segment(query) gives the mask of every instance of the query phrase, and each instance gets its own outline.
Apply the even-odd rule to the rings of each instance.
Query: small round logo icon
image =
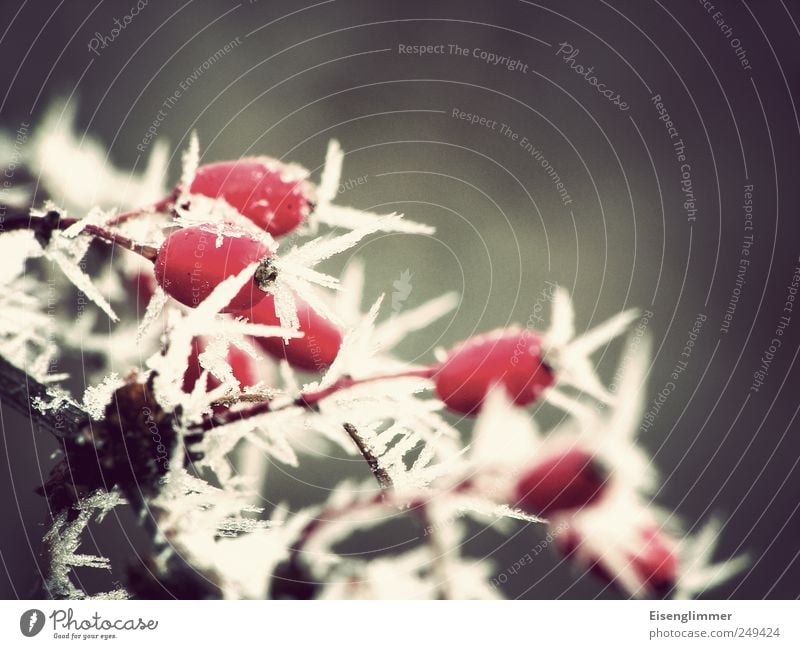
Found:
[[[45,616],[43,612],[37,609],[30,609],[22,614],[20,618],[20,629],[23,635],[27,637],[32,637],[40,633],[44,626],[45,622]]]

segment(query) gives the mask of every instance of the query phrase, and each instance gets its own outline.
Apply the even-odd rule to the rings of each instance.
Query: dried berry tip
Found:
[[[278,272],[271,257],[265,257],[259,264],[255,273],[255,280],[260,290],[267,292],[269,288],[276,280],[278,276]]]

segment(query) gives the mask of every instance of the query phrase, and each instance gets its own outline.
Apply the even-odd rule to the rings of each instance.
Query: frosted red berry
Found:
[[[296,229],[308,216],[313,206],[313,187],[295,167],[267,157],[252,157],[234,161],[226,161],[200,166],[189,189],[189,193],[223,199],[243,215],[274,236],[283,235]]]
[[[227,361],[231,367],[234,377],[239,383],[242,389],[256,384],[259,380],[259,374],[253,358],[241,349],[232,346],[228,348]],[[198,380],[202,374],[203,370],[198,357],[205,351],[206,345],[204,340],[200,337],[195,337],[192,341],[191,350],[183,380],[183,390],[190,393],[195,387]],[[206,386],[207,390],[213,390],[222,384],[213,374],[209,373]]]
[[[138,306],[142,309],[146,309],[155,291],[157,284],[153,274],[148,272],[140,271],[127,278],[127,283],[130,290],[136,294]]]
[[[223,235],[220,247],[216,245],[217,235],[215,226],[196,226],[178,230],[169,235],[158,251],[154,268],[156,279],[167,294],[187,306],[196,307],[210,294],[219,283],[231,276],[238,274],[250,264],[268,259],[271,253],[263,243],[247,235],[237,236]],[[266,296],[256,279],[256,275],[248,282],[221,312],[239,311],[248,308]]]
[[[662,595],[666,594],[672,590],[676,585],[679,573],[679,563],[677,549],[672,539],[658,529],[651,528],[642,533],[642,545],[639,550],[630,557],[632,566],[648,591]]]
[[[544,458],[525,470],[516,484],[516,497],[518,506],[532,515],[549,516],[593,504],[601,498],[607,486],[608,475],[593,455],[580,449],[569,449]]]
[[[632,551],[626,552],[624,559],[628,568],[632,570],[638,581],[639,594],[666,596],[673,590],[678,582],[680,571],[679,558],[675,541],[654,526],[638,531],[638,543]],[[619,580],[611,566],[604,561],[598,553],[586,548],[586,544],[575,529],[571,528],[555,537],[557,546],[566,557],[575,556],[585,565],[591,573],[606,583],[620,586]]]
[[[312,309],[306,302],[295,296],[300,332],[304,333],[303,337],[291,339],[286,343],[281,337],[258,337],[256,340],[265,351],[276,359],[286,359],[292,367],[311,372],[320,372],[328,368],[335,360],[342,342],[342,334],[338,327]],[[280,322],[275,310],[274,297],[268,294],[265,299],[247,311],[237,314],[256,324],[280,326]]]
[[[553,371],[542,359],[542,341],[539,333],[527,330],[502,330],[465,341],[450,351],[433,376],[438,396],[450,409],[463,414],[476,415],[491,388],[496,385],[504,386],[510,399],[518,406],[525,406],[535,401],[554,381]]]

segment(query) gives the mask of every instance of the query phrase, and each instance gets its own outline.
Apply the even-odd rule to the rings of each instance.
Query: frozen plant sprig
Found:
[[[41,415],[57,417],[71,407],[70,427],[59,437],[64,456],[43,489],[56,516],[45,539],[51,560],[47,586],[54,597],[88,597],[70,577],[74,567],[109,568],[106,558],[78,554],[81,536],[93,513],[129,501],[152,540],[145,579],[132,580],[126,592],[146,597],[159,587],[176,596],[496,598],[490,563],[463,556],[465,526],[475,520],[504,534],[513,520],[547,526],[557,534],[556,549],[627,596],[691,596],[720,583],[745,567],[746,559],[710,564],[716,522],[697,536],[688,536],[648,499],[656,492],[659,477],[634,435],[641,414],[649,356],[647,344],[630,351],[617,394],[609,392],[593,369],[592,354],[628,329],[636,311],[624,311],[586,333],[576,335],[572,302],[562,288],[554,292],[551,328],[544,332],[513,326],[471,338],[412,366],[391,353],[400,340],[451,312],[459,302],[452,292],[389,316],[381,298],[373,295],[364,314],[364,271],[356,260],[341,279],[318,270],[320,263],[381,231],[425,236],[434,230],[394,214],[374,214],[335,204],[345,154],[335,140],[329,144],[319,183],[302,167],[262,156],[205,164],[194,134],[184,157],[183,176],[170,194],[143,192],[142,204],[86,205],[86,196],[73,192],[63,204],[86,215],[75,219],[54,204],[6,219],[0,242],[10,269],[0,290],[6,320],[0,330],[0,355],[42,383],[58,379],[48,370],[61,348],[46,336],[49,322],[33,297],[49,279],[44,271],[21,277],[25,269],[48,261],[97,307],[57,340],[97,356],[107,370],[86,389],[83,403],[44,387],[36,403]],[[244,451],[293,468],[302,467],[310,454],[333,448],[363,459],[365,481],[341,483],[324,502],[293,513],[281,505],[268,517],[258,505],[261,474],[238,473],[231,462]],[[367,531],[402,517],[419,529],[414,548],[376,558],[342,556],[337,545],[356,531]],[[544,401],[566,412],[560,426],[544,432],[526,406]],[[126,302],[132,277],[148,299],[140,325]],[[448,412],[476,418],[471,442],[465,445]],[[150,189],[167,185],[156,163],[141,181]],[[109,270],[94,278],[86,258],[97,253]],[[100,314],[120,320],[108,334],[100,324]],[[287,251],[280,238],[291,232],[299,236]],[[63,178],[52,173],[43,177],[56,190]],[[60,151],[77,145],[61,131]],[[127,595],[118,588],[100,596]]]

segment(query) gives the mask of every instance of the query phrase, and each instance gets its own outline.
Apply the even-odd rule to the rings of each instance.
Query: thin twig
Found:
[[[129,250],[151,261],[155,260],[159,251],[151,246],[139,244],[133,241],[133,240],[118,233],[107,230],[94,225],[89,224],[84,227],[84,232],[93,235],[94,237]]]
[[[106,223],[110,226],[115,226],[137,217],[147,214],[156,213],[166,213],[177,198],[177,192],[174,192],[147,208],[138,208],[118,214],[110,218]]]
[[[315,410],[321,401],[343,390],[362,385],[379,381],[413,377],[418,378],[431,378],[436,370],[436,365],[425,368],[405,371],[392,374],[383,374],[357,379],[347,376],[342,377],[326,388],[313,392],[302,393],[298,398],[279,409],[295,406]],[[227,405],[232,402],[241,401],[255,401],[254,405],[244,409],[222,413],[206,418],[200,426],[200,430],[208,430],[236,421],[242,420],[274,410],[271,401],[268,397],[251,399],[242,394],[221,399],[218,405]]]
[[[52,211],[42,216],[16,213],[9,216],[2,220],[0,231],[4,232],[14,230],[28,229],[33,231],[40,242],[45,246],[49,241],[53,231],[67,229],[79,220],[74,218],[62,218],[58,212]],[[155,259],[158,251],[154,247],[140,244],[123,235],[92,224],[86,224],[84,228],[84,232],[96,238],[132,251],[151,261]]]
[[[274,391],[266,392],[243,392],[236,394],[231,394],[220,398],[212,402],[210,406],[223,406],[227,407],[239,403],[251,403],[260,404],[269,402],[276,396]]]
[[[369,466],[384,495],[393,488],[393,482],[391,477],[386,470],[382,467],[369,444],[360,434],[355,426],[349,423],[344,423],[343,427],[356,445]]]
[[[309,392],[301,394],[297,401],[297,405],[303,405],[307,407],[314,407],[322,400],[334,394],[339,391],[365,384],[386,380],[391,380],[403,378],[419,378],[430,379],[433,375],[435,371],[436,367],[425,367],[420,369],[415,369],[389,374],[381,374],[363,378],[357,379],[347,376],[342,377],[326,388],[313,392]]]

